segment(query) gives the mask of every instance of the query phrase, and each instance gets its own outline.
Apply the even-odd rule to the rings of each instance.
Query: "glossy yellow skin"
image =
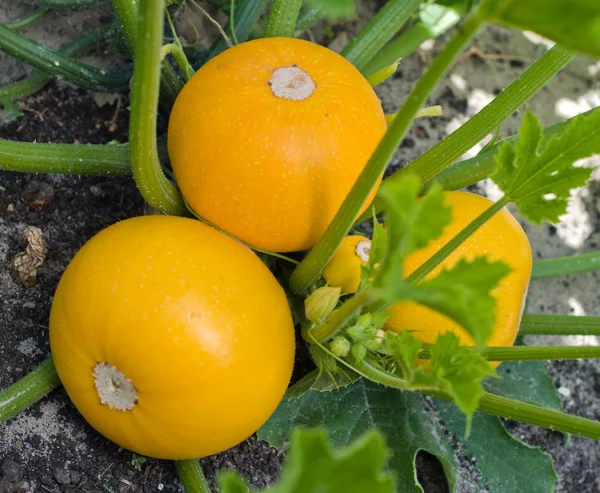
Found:
[[[66,269],[55,294],[50,316],[50,337],[52,353],[58,373],[70,398],[89,423],[102,434],[119,445],[143,455],[166,459],[183,459],[207,456],[227,449],[241,442],[258,429],[274,411],[287,388],[293,367],[295,344],[293,323],[284,291],[262,262],[242,244],[195,220],[162,216],[147,216],[123,221],[104,230],[85,244]],[[100,401],[94,385],[92,370],[100,361],[112,365],[129,378],[138,391],[138,403],[130,412],[111,409]]]
[[[328,285],[335,287],[340,287],[343,294],[356,292],[359,287],[361,278],[361,266],[367,264],[357,253],[357,245],[361,242],[371,242],[368,238],[358,235],[351,235],[345,237],[335,253],[323,271],[323,278],[327,281]]]
[[[185,86],[177,98],[169,120],[168,143],[169,155],[178,184],[186,200],[199,216],[254,247],[277,252],[305,250],[315,245],[326,229],[387,129],[384,113],[376,94],[367,81],[353,65],[331,50],[310,42],[291,38],[265,38],[244,43],[227,50],[204,65]],[[314,92],[304,100],[289,100],[275,95],[269,82],[276,70],[295,65],[309,75],[316,85]]]
[[[439,266],[426,277],[430,278],[435,276],[444,268],[452,268],[461,258],[468,259],[485,255],[491,260],[499,260],[510,266],[512,270],[492,293],[497,299],[497,315],[492,336],[487,344],[493,346],[508,346],[513,344],[517,335],[532,268],[532,254],[529,242],[525,233],[517,221],[505,208],[495,215],[460,246]],[[451,330],[455,331],[462,344],[471,345],[475,341],[457,323],[443,315],[430,309],[411,302],[402,302],[390,307],[391,317],[387,320],[386,328],[397,331],[404,329],[415,330],[414,335],[425,342],[434,343],[438,334]],[[486,198],[466,192],[446,192],[446,204],[451,206],[453,218],[440,237],[433,241],[429,246],[414,253],[405,259],[403,275],[408,276],[428,259],[469,223],[493,203]]]

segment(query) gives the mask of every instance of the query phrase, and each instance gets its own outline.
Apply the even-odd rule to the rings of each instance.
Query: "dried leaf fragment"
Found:
[[[18,254],[14,257],[11,266],[17,281],[23,285],[29,287],[35,284],[38,270],[44,262],[47,251],[47,244],[39,228],[33,226],[29,226],[22,232],[22,240],[25,245],[25,251]]]

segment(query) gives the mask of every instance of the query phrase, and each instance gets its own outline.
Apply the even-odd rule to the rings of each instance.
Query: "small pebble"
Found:
[[[64,469],[58,469],[58,468],[54,470],[54,476],[57,482],[61,484],[70,484],[70,476],[68,471]]]
[[[567,388],[563,386],[562,386],[558,388],[558,393],[565,397],[570,397],[571,393],[570,389]]]
[[[48,183],[35,180],[31,180],[24,188],[21,194],[21,200],[35,210],[40,210],[47,206],[54,199],[54,188]]]

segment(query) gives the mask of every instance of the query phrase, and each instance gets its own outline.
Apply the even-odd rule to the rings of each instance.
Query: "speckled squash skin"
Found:
[[[257,430],[275,410],[289,383],[294,360],[295,341],[293,323],[283,289],[256,255],[240,243],[195,220],[164,216],[148,216],[126,220],[105,229],[86,243],[69,264],[57,288],[50,315],[50,339],[53,358],[60,378],[72,402],[94,428],[118,445],[143,455],[165,459],[181,459],[202,457],[220,452],[241,442]],[[131,410],[120,410],[101,403],[93,372],[99,364],[111,365],[122,373],[137,390],[137,402]]]
[[[313,246],[322,235],[386,131],[386,122],[379,100],[367,81],[347,60],[327,48],[302,40],[287,38],[266,38],[243,43],[227,50],[204,65],[185,86],[176,100],[169,122],[168,149],[175,176],[185,199],[199,216],[256,248],[279,252],[304,250]],[[290,100],[275,95],[271,83],[274,72],[282,68],[295,66],[308,74],[316,86],[313,93],[302,100]]]
[[[362,272],[360,268],[368,263],[357,253],[357,246],[360,244],[368,244],[369,246],[362,255],[368,255],[370,249],[370,240],[364,236],[358,235],[350,235],[345,237],[333,256],[323,270],[323,277],[329,286],[340,287],[343,294],[352,293],[357,291],[360,284]]]
[[[531,273],[532,265],[532,254],[528,238],[516,219],[504,208],[488,221],[460,246],[439,266],[426,277],[430,278],[436,276],[441,270],[451,268],[461,259],[471,260],[478,256],[486,256],[491,260],[499,260],[507,264],[512,270],[492,293],[497,299],[497,314],[492,336],[487,344],[493,346],[508,346],[513,344],[517,335]],[[443,315],[426,307],[410,302],[400,302],[390,308],[391,317],[387,321],[386,328],[397,331],[404,329],[415,331],[414,335],[425,342],[433,343],[439,333],[452,330],[457,334],[463,344],[474,344],[472,337],[454,321]],[[452,221],[444,230],[443,234],[426,247],[408,256],[404,264],[404,275],[408,276],[439,250],[462,229],[492,204],[487,198],[467,192],[445,192],[445,201],[452,209]]]

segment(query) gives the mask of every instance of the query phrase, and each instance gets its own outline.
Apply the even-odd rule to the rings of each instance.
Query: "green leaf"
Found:
[[[353,384],[334,392],[321,392],[310,390],[297,399],[284,399],[269,421],[258,432],[258,438],[267,441],[271,446],[282,447],[293,429],[298,426],[307,427],[323,426],[327,428],[335,447],[344,447],[368,430],[375,427],[382,433],[393,454],[388,464],[397,477],[397,491],[404,493],[422,493],[415,470],[415,460],[418,450],[424,450],[438,457],[444,468],[451,490],[455,487],[456,482],[454,453],[444,433],[430,413],[424,406],[422,398],[417,394],[410,392],[402,392],[375,384],[365,379],[361,379]],[[362,493],[373,491],[366,488]]]
[[[306,5],[310,7],[317,8],[317,7],[321,9],[322,15],[333,19],[346,18],[352,17],[356,11],[356,0],[306,0]]]
[[[581,115],[575,118],[541,150],[542,129],[532,112],[526,111],[519,133],[520,137],[514,147],[507,143],[501,146],[496,158],[497,166],[492,178],[504,192],[510,201],[515,203],[520,213],[537,224],[547,221],[556,223],[565,212],[571,189],[583,186],[591,175],[593,169],[574,166],[575,161],[600,152],[600,113],[594,113],[588,116]]]
[[[600,58],[600,1],[592,0],[489,0],[484,4],[484,14],[485,18],[492,21],[517,27],[524,30],[530,30],[570,48]]]
[[[409,389],[417,390],[422,389],[437,389],[442,390],[451,395],[455,404],[467,417],[466,432],[469,433],[471,416],[478,406],[479,400],[484,391],[481,382],[485,377],[495,375],[494,370],[484,358],[466,346],[461,346],[458,337],[452,332],[447,332],[438,336],[435,344],[429,353],[430,359],[427,367],[417,361],[423,344],[407,331],[403,331],[398,334],[387,333],[384,343],[384,351],[394,357],[400,364]]]
[[[387,249],[383,264],[379,270],[379,285],[391,284],[393,279],[397,279],[405,256],[418,249],[426,247],[431,241],[441,235],[445,226],[451,222],[451,207],[444,205],[444,194],[439,186],[433,185],[421,199],[418,198],[421,187],[420,179],[415,174],[406,176],[404,179],[384,184],[378,194],[387,206]]]
[[[483,385],[488,392],[548,408],[558,410],[562,407],[560,398],[556,388],[549,376],[544,361],[526,361],[518,362],[503,362],[497,369],[497,374],[501,378],[486,380]]]
[[[471,262],[461,259],[451,270],[444,270],[435,278],[423,281],[416,286],[413,293],[413,299],[418,302],[448,316],[459,323],[473,338],[477,345],[484,345],[491,335],[496,316],[496,302],[491,293],[498,284],[500,280],[510,272],[510,268],[502,262],[490,262],[484,257],[477,257]]]
[[[263,491],[273,493],[391,493],[395,491],[393,475],[384,471],[389,455],[382,436],[379,432],[372,430],[365,433],[350,444],[339,450],[334,450],[325,430],[321,429],[312,430],[296,429],[291,433],[291,447],[278,484]],[[230,474],[220,484],[220,493],[245,493],[249,491],[242,480]]]
[[[464,438],[465,417],[451,404],[434,399],[434,405],[438,415],[444,422],[447,429],[461,445],[462,452],[474,459],[470,464],[470,468],[474,468],[482,475],[481,488],[473,491],[486,491],[490,493],[553,493],[557,477],[551,456],[541,451],[539,447],[532,447],[516,439],[505,429],[500,420],[496,417],[477,412],[473,415],[471,433],[468,439]]]

